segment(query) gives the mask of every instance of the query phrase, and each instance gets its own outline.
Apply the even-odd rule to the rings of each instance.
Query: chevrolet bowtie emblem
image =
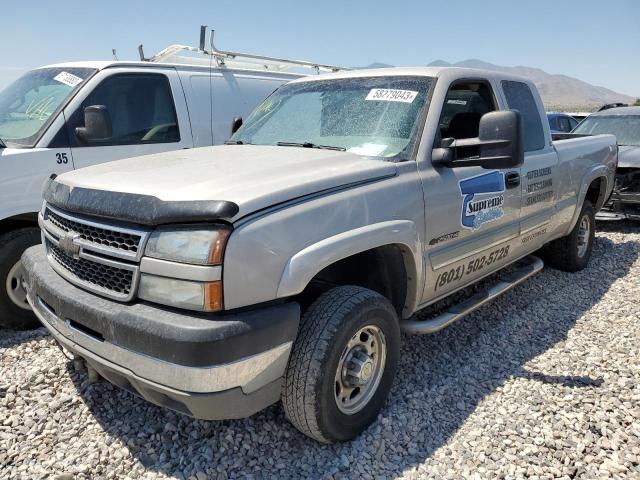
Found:
[[[79,258],[80,246],[74,243],[74,239],[79,237],[79,234],[67,234],[60,238],[58,242],[58,245],[61,250],[68,255],[74,258]]]

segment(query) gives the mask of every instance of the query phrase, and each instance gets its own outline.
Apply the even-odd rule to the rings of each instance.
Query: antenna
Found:
[[[140,57],[140,61],[149,61],[152,59],[149,59],[145,58],[142,44],[141,43],[138,47],[139,57]]]
[[[113,59],[116,61],[120,60],[118,59],[116,50],[115,48],[113,49],[112,50]]]

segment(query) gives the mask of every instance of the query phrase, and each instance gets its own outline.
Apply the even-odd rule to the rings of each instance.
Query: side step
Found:
[[[509,290],[541,270],[544,266],[543,261],[533,255],[529,255],[515,263],[516,270],[500,278],[498,282],[485,290],[477,293],[471,297],[453,306],[448,310],[431,319],[422,321],[409,319],[402,321],[400,325],[403,332],[410,334],[422,334],[433,333],[444,328]]]

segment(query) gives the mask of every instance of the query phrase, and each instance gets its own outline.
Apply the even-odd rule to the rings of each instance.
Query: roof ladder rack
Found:
[[[200,26],[199,48],[183,45],[171,45],[150,58],[145,57],[142,44],[138,48],[141,61],[161,63],[202,63],[205,58],[208,64],[212,56],[215,60],[218,66],[239,67],[277,71],[284,71],[291,68],[312,68],[316,73],[327,72],[334,72],[348,69],[341,67],[299,60],[294,60],[237,52],[221,50],[214,46],[214,29],[210,33],[210,50],[205,49],[205,42],[207,26]],[[183,52],[190,52],[202,55],[202,58],[179,56]]]

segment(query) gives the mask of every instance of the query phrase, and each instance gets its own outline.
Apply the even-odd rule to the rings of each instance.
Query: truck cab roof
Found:
[[[442,78],[447,80],[468,79],[479,79],[512,80],[531,84],[530,80],[524,77],[497,71],[478,69],[455,67],[394,67],[392,68],[362,69],[352,70],[344,70],[332,73],[327,73],[311,77],[304,77],[293,81],[295,82],[318,81],[333,79],[374,77],[397,76],[422,76],[436,78]]]

